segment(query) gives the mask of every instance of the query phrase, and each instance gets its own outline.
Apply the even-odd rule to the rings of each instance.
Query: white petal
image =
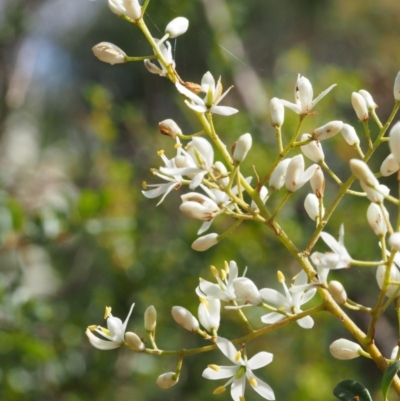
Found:
[[[103,340],[99,338],[92,333],[90,329],[87,329],[85,333],[87,336],[91,344],[96,348],[102,350],[109,350],[118,348],[121,344],[118,343],[113,341],[109,341]]]
[[[232,397],[234,401],[240,401],[240,397],[244,398],[244,394],[246,381],[246,376],[245,374],[239,379],[234,379],[234,380],[231,387],[231,397]]]
[[[300,106],[294,103],[289,102],[283,99],[279,99],[282,104],[286,107],[290,109],[296,113],[297,114],[301,114],[301,111]]]
[[[276,312],[272,312],[261,317],[261,321],[266,324],[273,324],[284,319],[285,317],[284,315]]]
[[[238,366],[218,366],[219,370],[217,371],[213,369],[209,368],[207,368],[203,371],[202,376],[207,379],[213,380],[217,380],[226,378],[231,377],[235,375],[238,369]]]
[[[268,400],[275,400],[275,396],[273,391],[271,387],[266,383],[257,377],[251,372],[248,371],[247,374],[248,379],[253,378],[257,381],[257,386],[253,386],[251,382],[250,383],[250,384],[255,391],[264,398]]]
[[[230,341],[222,337],[218,337],[216,343],[221,352],[236,365],[241,365],[242,359],[238,361],[234,360],[237,354],[237,350],[236,349]]]
[[[273,289],[271,289],[265,288],[260,290],[260,294],[263,299],[264,300],[268,303],[271,303],[278,306],[290,307],[287,298],[277,291]]]
[[[313,319],[309,316],[306,316],[298,320],[297,321],[298,325],[303,328],[306,329],[310,329],[313,327],[314,323]]]
[[[310,111],[324,96],[325,96],[337,85],[335,84],[333,84],[316,97],[312,102],[309,108]]]
[[[238,110],[232,107],[227,106],[223,106],[215,105],[210,108],[210,112],[221,115],[225,116],[229,116],[234,114],[238,112]]]
[[[190,108],[195,111],[202,113],[204,113],[208,110],[206,106],[205,105],[193,104],[186,100],[185,101],[185,102],[189,108]]]
[[[248,360],[247,365],[251,370],[255,370],[265,366],[272,362],[273,358],[273,354],[266,352],[263,351],[258,353]]]

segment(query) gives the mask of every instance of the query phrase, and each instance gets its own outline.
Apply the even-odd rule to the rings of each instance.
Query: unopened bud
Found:
[[[140,19],[142,15],[142,10],[138,0],[123,0],[123,3],[126,10],[126,16],[127,16],[133,20],[136,21]]]
[[[125,335],[125,340],[128,345],[133,349],[136,351],[143,351],[145,348],[145,346],[141,339],[134,333],[132,332],[126,332]]]
[[[287,168],[290,163],[292,159],[293,158],[288,158],[283,160],[277,165],[277,166],[271,175],[269,182],[269,184],[270,188],[274,190],[278,190],[285,184],[285,180]]]
[[[165,30],[166,34],[168,34],[170,38],[174,38],[183,34],[187,31],[189,24],[189,20],[184,17],[178,17],[169,22]]]
[[[345,290],[343,286],[340,282],[333,280],[329,282],[328,286],[328,290],[330,294],[333,298],[338,304],[344,304],[347,300],[347,295]]]
[[[158,75],[163,75],[164,73],[164,71],[158,67],[158,66],[153,63],[148,59],[145,59],[144,62],[144,64],[146,68],[150,73]]]
[[[353,92],[351,96],[351,100],[352,104],[357,116],[360,121],[365,121],[369,119],[368,112],[367,104],[363,96],[357,92]]]
[[[154,332],[156,328],[157,313],[155,307],[151,304],[146,310],[144,314],[144,327],[147,332]]]
[[[378,237],[385,235],[387,232],[387,226],[385,218],[383,214],[380,206],[375,203],[371,203],[367,210],[367,219],[369,224],[371,228]],[[388,213],[385,208],[386,217],[389,218]]]
[[[393,249],[397,251],[400,251],[400,232],[396,232],[392,234],[389,239],[389,244],[392,248]]]
[[[400,169],[400,166],[395,159],[392,153],[390,153],[382,163],[380,169],[380,173],[384,176],[388,176],[396,172]]]
[[[174,120],[170,119],[166,119],[166,120],[161,121],[158,126],[161,134],[169,136],[175,139],[177,135],[182,135],[182,132],[179,126],[178,126]]]
[[[186,309],[184,307],[178,306],[174,306],[171,312],[174,319],[181,326],[189,331],[196,332],[199,328],[199,323],[197,319]]]
[[[127,11],[126,10],[121,0],[108,0],[108,5],[111,11],[115,14],[119,16],[125,15]]]
[[[301,146],[301,150],[304,155],[314,162],[317,163],[324,161],[324,154],[321,143],[317,140],[312,140],[311,142],[305,145]],[[300,141],[304,141],[309,139],[313,137],[312,136],[308,134],[303,134]]]
[[[314,139],[319,140],[323,140],[331,137],[335,135],[340,132],[343,126],[343,122],[341,121],[332,121],[314,130],[312,135]]]
[[[270,112],[271,124],[274,127],[281,127],[284,121],[284,107],[278,98],[275,97],[270,100],[269,107]]]
[[[338,359],[345,360],[352,359],[356,358],[360,356],[359,351],[362,350],[361,346],[354,342],[350,341],[346,339],[338,339],[331,344],[329,348],[332,355],[333,356]]]
[[[396,101],[400,101],[400,71],[395,78],[394,87],[394,98]]]
[[[389,133],[389,146],[394,158],[399,165],[400,163],[400,121],[395,124],[394,124]]]
[[[168,372],[163,374],[158,377],[156,383],[159,387],[163,389],[167,389],[173,386],[178,382],[178,378],[175,372]]]
[[[316,195],[311,193],[306,196],[304,203],[304,206],[307,213],[310,218],[311,219],[315,221],[319,216],[319,201]],[[324,214],[324,207],[322,211],[322,217]]]
[[[314,173],[310,180],[310,183],[314,193],[317,197],[318,198],[322,198],[324,194],[325,188],[325,180],[323,172],[320,166],[319,168],[316,168]]]
[[[379,185],[378,181],[368,166],[365,162],[358,159],[351,159],[350,162],[350,168],[353,174],[361,181],[362,181],[366,184],[371,187],[375,187]]]
[[[216,233],[211,233],[204,236],[200,237],[194,241],[191,247],[195,250],[200,252],[208,250],[210,248],[218,243],[218,234]]]
[[[341,129],[341,134],[347,143],[351,146],[358,145],[360,142],[359,138],[355,130],[351,125],[347,124],[343,124],[342,131]]]
[[[250,133],[246,133],[246,134],[241,135],[234,145],[233,156],[233,160],[238,164],[242,162],[245,158],[252,145],[252,137]]]
[[[111,43],[107,42],[101,42],[93,47],[92,50],[94,54],[99,60],[112,65],[126,62],[125,58],[127,54],[121,49],[115,45]]]
[[[364,90],[359,90],[359,95],[360,93],[363,97],[366,103],[367,107],[369,111],[373,111],[374,109],[378,107],[378,106],[374,101],[372,96],[368,91]]]

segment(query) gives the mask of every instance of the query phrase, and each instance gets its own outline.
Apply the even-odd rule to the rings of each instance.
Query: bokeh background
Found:
[[[37,401],[208,400],[219,383],[202,380],[201,373],[208,363],[228,363],[218,352],[185,359],[179,384],[165,392],[154,385],[158,375],[175,369],[176,360],[135,354],[123,349],[105,352],[92,348],[83,333],[89,324],[104,324],[103,315],[105,305],[113,306],[113,314],[124,319],[132,302],[136,303],[128,328],[144,337],[143,313],[147,306],[154,305],[158,312],[157,344],[164,349],[199,346],[204,342],[174,324],[170,315],[172,305],[183,305],[195,313],[199,304],[194,292],[199,276],[211,279],[209,264],[222,268],[224,260],[236,260],[241,271],[248,265],[248,274],[259,286],[280,289],[275,276],[279,268],[289,280],[300,269],[268,230],[251,223],[242,225],[232,236],[203,254],[193,252],[190,247],[200,223],[189,219],[179,213],[180,193],[173,191],[160,206],[141,195],[142,182],[160,182],[149,171],[161,163],[156,152],[162,148],[170,158],[174,153],[172,141],[157,132],[157,122],[172,117],[187,134],[201,129],[168,80],[149,74],[141,62],[112,66],[97,61],[90,48],[100,41],[111,41],[133,56],[149,54],[150,49],[137,28],[117,18],[109,11],[105,0],[1,0],[0,7],[0,399],[8,401]],[[225,86],[236,85],[224,102],[240,109],[240,113],[230,118],[215,117],[216,128],[229,147],[243,132],[251,132],[255,143],[243,170],[251,176],[253,163],[261,175],[268,167],[276,150],[273,128],[269,126],[268,101],[274,96],[291,100],[298,72],[312,80],[316,95],[334,82],[339,85],[317,106],[318,114],[306,120],[305,132],[336,118],[350,123],[362,132],[350,104],[351,92],[367,88],[373,95],[383,122],[393,107],[393,81],[400,67],[399,36],[400,5],[398,0],[364,1],[328,0],[151,0],[145,19],[154,36],[160,38],[167,23],[178,15],[190,19],[189,32],[172,42],[179,74],[187,81],[199,82],[206,70],[221,78]],[[313,330],[306,331],[293,324],[248,345],[250,354],[261,349],[274,353],[274,362],[258,374],[274,388],[278,400],[333,400],[332,389],[339,381],[350,377],[367,384],[375,400],[379,400],[380,373],[369,360],[338,361],[329,356],[328,345],[339,337],[350,338],[335,319],[320,312]],[[376,238],[366,223],[367,200],[346,198],[325,230],[336,236],[341,223],[345,223],[347,249],[354,258],[378,260],[380,254]],[[353,268],[330,275],[344,283],[350,297],[371,307],[378,293],[374,269]],[[314,227],[303,210],[305,188],[283,209],[279,221],[301,249]],[[347,161],[356,154],[339,137],[324,145],[328,163],[343,180],[349,175]],[[379,324],[375,339],[387,356],[397,341],[397,325],[392,308]],[[235,314],[224,312],[220,334],[230,338],[245,334]],[[296,116],[287,110],[284,133],[288,138],[296,123]],[[215,220],[213,231],[221,232],[233,223],[223,218]],[[369,319],[360,313],[349,313],[364,330]],[[371,163],[374,169],[389,152],[385,145]],[[338,189],[328,179],[326,205]],[[260,311],[245,311],[258,328]],[[260,399],[250,390],[245,397],[248,401]],[[381,182],[395,186],[394,177]],[[218,399],[230,400],[228,392]],[[378,129],[371,123],[373,138]]]

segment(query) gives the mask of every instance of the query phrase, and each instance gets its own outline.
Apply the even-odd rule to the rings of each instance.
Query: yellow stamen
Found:
[[[258,385],[258,384],[255,378],[253,377],[252,377],[248,379],[250,384],[254,387],[257,387]]]
[[[227,275],[226,271],[221,269],[221,276],[222,280],[225,280]]]
[[[234,358],[237,363],[241,358],[241,353],[239,350],[235,356],[235,358]]]
[[[226,388],[223,386],[221,386],[217,388],[213,391],[213,394],[220,394],[226,391]]]
[[[213,370],[218,372],[219,370],[220,372],[220,368],[219,366],[214,364],[212,364],[208,365],[209,368]]]
[[[245,401],[245,397],[244,396],[240,396],[239,399],[239,401]]]
[[[145,190],[147,189],[147,185],[146,181],[143,181],[142,184],[142,189]]]
[[[229,265],[227,261],[224,261],[224,268],[227,273],[229,272]]]
[[[107,319],[111,313],[112,308],[107,306],[106,306],[104,315],[104,319]]]
[[[159,150],[158,152],[157,150],[157,155],[160,156],[162,156],[164,154],[164,150]]]
[[[285,277],[281,271],[277,271],[277,277],[279,282],[281,283],[285,282]]]
[[[89,328],[88,329],[91,331],[95,331],[98,326],[96,325],[92,325],[87,327]]]
[[[219,275],[217,268],[215,266],[211,265],[210,268],[211,272],[214,277],[218,277]]]
[[[180,143],[176,143],[174,146],[175,149],[181,148],[182,146],[182,144]]]

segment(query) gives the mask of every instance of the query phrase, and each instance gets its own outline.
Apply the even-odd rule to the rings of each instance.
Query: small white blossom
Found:
[[[177,384],[179,378],[175,372],[168,372],[163,374],[158,377],[156,383],[159,387],[163,389],[167,389]]]
[[[341,129],[341,134],[347,143],[351,146],[358,145],[360,144],[360,140],[355,130],[351,125],[347,124],[343,124],[342,131]]]
[[[363,96],[357,92],[353,92],[351,96],[351,99],[352,105],[355,111],[357,116],[360,121],[365,121],[369,119],[367,104]]]
[[[271,189],[275,190],[279,190],[285,184],[286,174],[288,166],[292,160],[292,158],[289,158],[282,160],[276,167],[271,175],[269,182],[269,185]]]
[[[302,187],[312,177],[316,170],[319,166],[315,164],[304,170],[304,159],[302,155],[298,155],[293,157],[289,164],[287,168],[285,180],[285,184],[287,191],[294,192]]]
[[[196,332],[199,328],[199,323],[197,319],[185,308],[180,306],[174,306],[171,311],[171,313],[175,321],[184,328],[189,331]]]
[[[167,40],[165,43],[161,43],[158,39],[155,39],[159,49],[168,65],[171,65],[175,69],[175,62],[172,55],[172,49],[170,44]],[[160,67],[159,67],[148,59],[144,60],[145,66],[149,72],[163,76],[167,76],[167,70],[163,64],[158,60]]]
[[[200,252],[208,250],[210,248],[218,243],[218,234],[214,233],[210,233],[195,240],[192,244],[192,249]]]
[[[218,330],[220,323],[220,311],[221,305],[219,299],[209,299],[201,298],[201,301],[199,305],[198,312],[198,318],[201,324],[206,330],[210,332]]]
[[[338,281],[333,280],[329,282],[328,286],[328,290],[330,294],[333,298],[338,304],[344,304],[347,300],[347,294],[342,284]]]
[[[156,328],[157,314],[155,307],[152,305],[148,307],[147,308],[144,314],[144,327],[147,332],[154,332]]]
[[[174,120],[170,119],[168,119],[161,121],[158,126],[160,133],[164,135],[169,136],[175,139],[177,136],[182,135],[182,132],[180,128]]]
[[[319,200],[315,194],[311,193],[306,196],[304,203],[304,206],[307,213],[310,218],[311,219],[315,221],[319,216]],[[322,207],[322,216],[323,218],[325,212],[324,207]]]
[[[374,233],[378,236],[386,235],[388,229],[384,215],[383,215],[381,207],[375,203],[371,203],[367,210],[367,219],[370,226]],[[389,214],[382,204],[383,211],[385,211],[386,217],[388,220]]]
[[[105,318],[107,319],[107,329],[100,326],[91,326],[86,330],[86,334],[88,337],[91,344],[96,348],[103,350],[109,350],[117,348],[125,344],[125,333],[128,322],[134,306],[136,304],[132,304],[132,305],[125,321],[123,323],[120,318],[114,317],[111,313],[111,308],[109,307],[106,308]],[[106,339],[106,341],[94,335],[93,332],[97,333]]]
[[[301,150],[304,155],[314,162],[317,163],[324,161],[324,157],[325,158],[321,143],[319,140],[312,140],[311,142],[305,145],[301,146]],[[308,134],[304,134],[300,137],[302,142],[312,138],[312,136]]]
[[[143,342],[139,337],[138,335],[132,332],[129,332],[125,333],[125,340],[128,345],[129,346],[136,351],[140,352],[144,350],[145,348],[145,346]]]
[[[343,127],[343,122],[341,121],[332,121],[314,130],[312,135],[314,139],[319,140],[323,140],[331,137],[335,135],[340,132]]]
[[[209,71],[203,77],[201,83],[202,92],[206,93],[205,99],[202,99],[178,82],[175,84],[179,92],[189,99],[184,102],[192,109],[201,113],[209,112],[222,115],[227,116],[237,113],[239,111],[234,108],[226,106],[219,106],[219,102],[225,97],[231,88],[230,88],[222,94],[222,85],[219,79],[216,85],[214,78]]]
[[[310,180],[311,187],[314,193],[317,197],[318,198],[322,198],[324,194],[325,188],[325,181],[324,174],[321,168],[321,167],[318,166]]]
[[[344,245],[344,226],[340,225],[339,236],[338,242],[334,237],[329,234],[325,232],[321,232],[320,236],[326,244],[330,247],[333,252],[331,253],[325,253],[315,252],[311,255],[311,259],[314,264],[319,267],[330,269],[340,269],[349,267],[352,259],[346,249]]]
[[[270,386],[255,376],[252,371],[263,367],[272,362],[273,358],[273,354],[262,351],[258,353],[248,360],[242,357],[240,351],[238,352],[232,343],[228,340],[218,336],[216,343],[221,352],[235,365],[227,366],[209,365],[203,372],[202,376],[207,379],[215,380],[231,378],[224,385],[222,389],[218,388],[214,393],[222,392],[227,386],[231,385],[231,396],[234,401],[239,401],[244,400],[245,386],[247,380],[255,391],[264,398],[268,400],[275,400],[274,393]]]
[[[275,97],[270,100],[269,106],[270,112],[271,125],[274,127],[281,127],[284,121],[284,107],[282,103],[278,98]]]
[[[313,89],[311,84],[309,80],[303,76],[302,77],[299,73],[295,88],[295,103],[292,103],[285,100],[280,99],[283,105],[294,111],[296,113],[302,115],[308,114],[317,103],[333,89],[337,84],[332,85],[324,91],[318,96],[313,100]]]
[[[240,164],[246,158],[247,154],[251,148],[252,144],[252,138],[251,134],[247,133],[242,135],[241,135],[234,145],[233,155],[233,159],[236,163]]]
[[[302,313],[301,306],[309,301],[316,294],[316,288],[311,288],[304,292],[303,291],[299,291],[292,293],[289,290],[286,284],[282,273],[278,271],[278,276],[284,288],[285,296],[273,289],[265,288],[260,290],[261,297],[268,303],[271,303],[279,307],[279,310],[292,314]],[[284,314],[276,312],[271,312],[261,317],[261,321],[266,324],[273,324],[285,318]],[[312,328],[314,324],[313,320],[309,315],[297,320],[298,325],[303,328],[308,329]],[[301,271],[297,276],[294,283],[294,286],[303,286],[307,284],[308,279],[305,272]]]
[[[166,34],[168,34],[170,38],[174,38],[185,33],[188,29],[189,23],[188,19],[184,17],[178,17],[169,22],[165,30]]]
[[[380,169],[380,173],[384,176],[388,176],[400,170],[400,166],[398,163],[395,159],[393,154],[391,152],[385,159],[382,163]]]
[[[363,97],[366,103],[368,110],[372,111],[373,110],[379,106],[374,102],[372,95],[367,91],[365,90],[359,90],[359,95],[360,93]]]

